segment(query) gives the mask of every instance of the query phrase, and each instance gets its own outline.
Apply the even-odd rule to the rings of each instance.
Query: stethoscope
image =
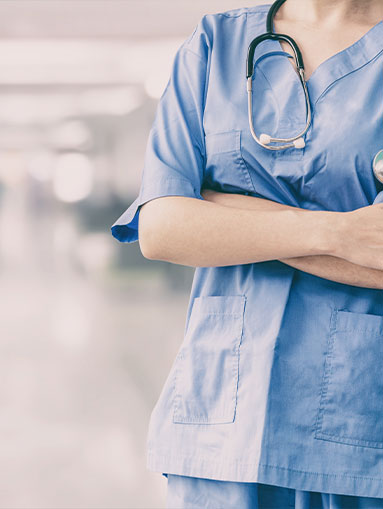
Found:
[[[303,149],[306,145],[303,137],[307,132],[311,124],[311,112],[310,101],[305,76],[305,72],[303,60],[301,52],[297,44],[292,37],[285,34],[274,33],[273,28],[274,18],[277,11],[286,0],[276,0],[271,6],[267,15],[266,28],[266,32],[255,38],[250,44],[248,50],[246,69],[248,101],[248,111],[250,131],[255,141],[261,146],[269,150],[283,150],[289,148]],[[296,70],[302,87],[304,92],[306,104],[306,125],[303,131],[292,137],[288,138],[275,138],[266,133],[262,133],[259,138],[255,132],[253,121],[252,80],[256,64],[264,57],[260,57],[254,64],[254,56],[257,45],[266,40],[286,41],[292,49],[294,54]],[[376,155],[373,160],[372,166],[374,175],[379,182],[383,184],[383,150],[380,150]],[[291,55],[283,52],[278,53],[293,58]],[[270,145],[270,143],[279,143],[279,145]]]
[[[272,5],[267,16],[266,29],[266,33],[256,37],[249,45],[247,59],[247,81],[248,103],[248,109],[250,130],[255,141],[264,148],[271,150],[281,150],[289,148],[293,148],[301,149],[305,147],[305,142],[303,138],[310,126],[311,122],[311,110],[309,96],[305,76],[304,64],[301,52],[296,42],[289,35],[273,33],[273,24],[275,15],[279,8],[287,0],[277,0]],[[252,80],[255,67],[254,62],[254,57],[255,51],[258,45],[265,40],[276,40],[287,42],[293,50],[297,72],[304,91],[306,106],[306,125],[303,131],[296,135],[290,138],[276,138],[264,133],[258,138],[255,132],[253,121]],[[270,143],[284,143],[281,145],[270,145]],[[290,59],[293,56],[283,52],[282,54],[287,55]],[[258,59],[256,63],[261,59]]]

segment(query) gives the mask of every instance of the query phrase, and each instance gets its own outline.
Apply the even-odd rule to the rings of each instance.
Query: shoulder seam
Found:
[[[182,45],[181,50],[187,51],[191,53],[200,59],[200,60],[205,61],[205,59],[199,54],[195,52],[189,48],[185,46],[183,46]]]
[[[246,10],[235,15],[231,14],[224,13],[215,13],[219,16],[223,16],[229,18],[237,18],[243,15],[245,15],[247,14]]]
[[[239,17],[243,15],[252,14],[260,14],[268,11],[270,7],[271,4],[260,4],[262,5],[257,5],[253,7],[245,7],[234,9],[232,9],[228,11],[215,13],[215,15],[222,16],[229,18],[235,18]],[[236,11],[241,11],[237,13],[236,12]]]

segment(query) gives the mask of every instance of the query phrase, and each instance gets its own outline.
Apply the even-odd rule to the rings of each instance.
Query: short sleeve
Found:
[[[131,205],[116,221],[111,227],[112,235],[121,242],[133,242],[138,240],[138,220],[141,205],[152,199],[165,196],[182,196],[203,199],[200,193],[202,185],[205,163],[205,140],[203,128],[203,113],[208,72],[209,50],[207,35],[201,20],[193,33],[178,50],[174,59],[170,78],[158,105],[154,121],[149,136],[146,149],[139,194]]]

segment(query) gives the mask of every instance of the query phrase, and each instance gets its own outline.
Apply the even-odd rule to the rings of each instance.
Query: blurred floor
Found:
[[[149,293],[136,286],[121,288],[107,280],[64,275],[46,278],[43,274],[15,274],[3,273],[0,279],[0,298],[2,305],[0,356],[0,399],[2,410],[0,417],[1,450],[0,459],[0,507],[5,508],[165,508],[166,479],[160,474],[145,471],[145,442],[149,417],[181,340],[188,296],[184,294],[165,295],[161,284],[153,284]]]

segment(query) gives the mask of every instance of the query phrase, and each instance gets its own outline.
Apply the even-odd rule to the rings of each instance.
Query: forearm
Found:
[[[383,271],[362,266],[334,256],[325,254],[288,258],[281,258],[280,261],[288,265],[313,275],[337,282],[361,287],[370,288],[383,289]],[[210,193],[208,190],[205,197],[212,200],[217,203],[231,207],[247,208],[253,210],[280,210],[293,208],[289,206],[268,200],[244,195],[221,193]]]
[[[334,219],[337,213],[324,211],[304,211],[291,208],[291,210],[252,210],[228,207],[220,204],[198,199],[179,196],[166,196],[149,201],[141,207],[139,218],[139,235],[141,251],[145,257],[190,266],[227,266],[309,255],[327,254],[329,248],[327,244],[334,231]]]
[[[352,263],[343,259],[329,255],[316,255],[312,256],[306,256],[279,260],[290,266],[319,277],[336,282],[366,288],[383,289],[383,271],[366,267]]]

